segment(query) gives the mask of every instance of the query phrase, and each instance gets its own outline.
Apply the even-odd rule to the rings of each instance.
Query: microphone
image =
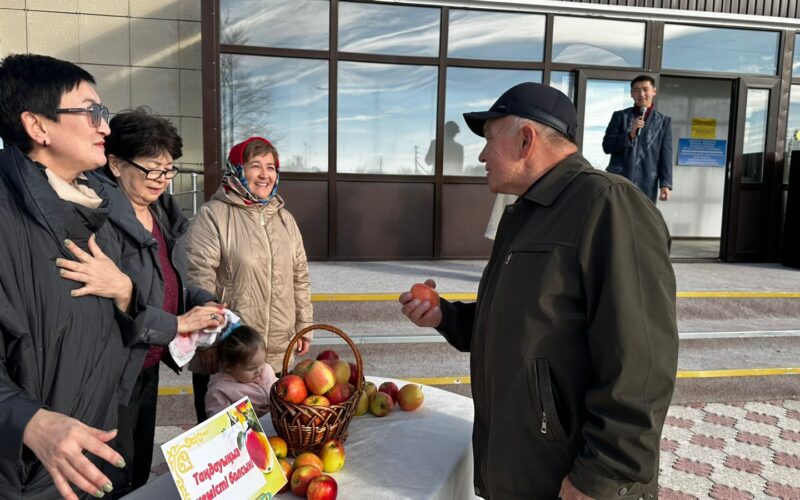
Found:
[[[648,108],[645,106],[641,106],[640,109],[640,116],[644,119],[645,116]],[[640,127],[639,129],[637,129],[636,135],[638,138],[638,136],[641,132],[642,129]]]

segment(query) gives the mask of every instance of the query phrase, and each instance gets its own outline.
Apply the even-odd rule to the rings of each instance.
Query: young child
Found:
[[[269,395],[271,387],[276,380],[276,376],[270,364],[266,362],[266,346],[263,336],[251,327],[239,325],[220,344],[221,371],[211,376],[205,400],[207,416],[212,416],[245,396],[249,397],[256,413],[259,417],[269,412]]]

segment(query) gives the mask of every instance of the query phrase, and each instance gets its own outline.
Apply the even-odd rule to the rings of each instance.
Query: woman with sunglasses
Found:
[[[170,358],[166,347],[176,335],[219,326],[224,314],[211,293],[189,285],[186,278],[186,257],[183,237],[189,223],[174,198],[166,192],[169,182],[179,173],[173,162],[182,156],[182,140],[174,126],[166,119],[153,114],[145,107],[117,114],[110,122],[110,134],[106,139],[105,150],[108,161],[106,169],[90,174],[90,185],[112,202],[110,220],[122,245],[122,270],[128,274],[136,285],[138,293],[147,306],[137,318],[141,334],[132,350],[130,368],[139,374],[129,404],[119,406],[119,426],[115,446],[127,463],[125,474],[114,474],[114,497],[128,493],[146,483],[150,474],[156,419],[156,406],[160,360],[178,372],[178,367]]]

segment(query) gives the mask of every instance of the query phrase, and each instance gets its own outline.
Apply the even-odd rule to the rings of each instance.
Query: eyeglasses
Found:
[[[141,171],[145,173],[145,178],[149,180],[156,180],[160,179],[162,175],[168,180],[173,178],[179,173],[179,169],[176,167],[167,170],[155,169],[148,169],[128,159],[120,158]]]
[[[61,114],[78,114],[91,113],[91,122],[94,127],[100,127],[103,119],[108,123],[109,117],[109,109],[104,105],[97,103],[92,103],[89,108],[60,108],[55,110],[56,113]]]

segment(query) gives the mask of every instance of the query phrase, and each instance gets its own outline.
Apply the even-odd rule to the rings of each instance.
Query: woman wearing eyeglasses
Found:
[[[186,258],[183,236],[189,224],[175,200],[166,190],[171,180],[179,172],[173,162],[182,156],[182,140],[177,131],[166,119],[151,113],[145,107],[116,114],[109,124],[111,133],[106,139],[105,150],[108,162],[104,172],[92,172],[90,184],[112,202],[110,219],[122,244],[122,270],[130,276],[147,307],[137,318],[141,334],[140,343],[133,347],[129,367],[139,372],[129,404],[119,406],[119,430],[115,445],[127,463],[126,477],[114,477],[114,496],[120,496],[146,483],[150,473],[154,437],[159,369],[161,359],[174,369],[178,368],[168,355],[167,345],[178,334],[218,326],[224,316],[212,293],[189,285],[186,279]]]
[[[312,323],[312,308],[307,260],[300,230],[278,193],[280,163],[277,150],[267,139],[252,137],[231,148],[221,186],[194,218],[187,239],[189,277],[193,284],[213,291],[241,317],[242,323],[255,329],[264,336],[267,347],[267,361],[276,373],[282,370],[282,360],[291,339],[296,333]],[[190,364],[193,375],[193,384],[198,422],[206,418],[204,398],[210,376],[217,371],[216,347],[197,354]],[[308,352],[311,338],[309,334],[295,345],[297,354]]]

